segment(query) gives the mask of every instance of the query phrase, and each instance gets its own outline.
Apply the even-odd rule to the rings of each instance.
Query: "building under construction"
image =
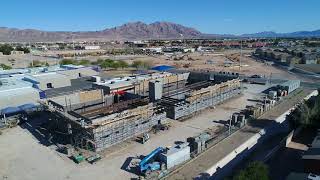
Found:
[[[208,107],[213,106],[240,93],[240,81],[236,79],[220,81],[207,80],[195,83],[187,83],[189,73],[156,73],[158,74],[144,75],[140,77],[132,77],[127,80],[113,81],[108,82],[98,79],[97,85],[93,89],[75,93],[73,96],[61,97],[48,101],[48,107],[57,120],[59,128],[70,136],[73,145],[85,149],[96,151],[100,151],[113,145],[122,142],[127,139],[151,130],[153,126],[160,124],[168,117],[172,119],[181,119],[189,117],[199,111]]]
[[[106,106],[102,104],[91,105],[90,108],[86,108],[70,109],[70,107],[65,107],[58,104],[53,101],[49,101],[48,104],[49,108],[55,112],[54,115],[59,121],[60,126],[69,134],[71,134],[72,144],[78,147],[89,150],[98,151],[102,150],[136,135],[149,131],[154,125],[161,123],[162,120],[166,118],[166,113],[161,108],[161,107],[154,103],[150,103],[148,99],[133,99],[112,104]]]
[[[237,95],[241,92],[240,84],[240,80],[236,79],[235,79],[217,84],[211,81],[205,81],[197,83],[192,84],[187,86],[183,90],[179,90],[162,97],[161,103],[167,113],[167,117],[174,119],[182,119],[187,118],[191,116],[197,112],[206,108],[214,106],[228,99]]]

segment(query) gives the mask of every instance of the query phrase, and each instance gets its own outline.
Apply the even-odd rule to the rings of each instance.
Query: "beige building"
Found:
[[[23,55],[24,53],[24,51],[17,51],[13,50],[15,51],[11,51],[11,55]]]

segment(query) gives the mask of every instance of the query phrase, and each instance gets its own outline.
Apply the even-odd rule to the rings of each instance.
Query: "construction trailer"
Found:
[[[146,132],[152,129],[153,126],[158,124],[166,118],[166,114],[158,104],[149,102],[149,99],[132,99],[130,100],[123,101],[110,105],[98,104],[94,104],[89,107],[82,108],[70,106],[66,107],[53,101],[48,101],[48,106],[63,131],[69,133],[73,145],[80,148],[99,152],[115,144],[122,142],[127,139]]]
[[[161,104],[167,113],[167,117],[173,119],[183,119],[191,116],[195,113],[206,108],[214,106],[224,101],[241,93],[241,87],[239,79],[228,80],[228,81],[217,84],[211,81],[205,81],[197,83],[192,84],[188,86],[182,90],[178,90],[167,95],[168,96],[163,96],[161,100]]]

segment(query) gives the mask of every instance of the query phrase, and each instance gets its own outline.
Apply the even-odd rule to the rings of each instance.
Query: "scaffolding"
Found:
[[[66,131],[72,136],[72,144],[77,147],[98,152],[118,143],[125,141],[127,139],[151,130],[153,126],[159,124],[162,120],[166,118],[166,114],[163,109],[157,103],[149,103],[147,99],[134,99],[125,101],[108,106],[103,107],[99,106],[95,109],[91,109],[87,111],[80,110],[76,111],[63,109],[60,105],[53,102],[49,102],[49,105],[56,115],[60,122],[58,123],[63,123]]]
[[[161,101],[162,106],[166,109],[167,117],[173,119],[183,119],[187,118],[191,116],[197,112],[202,110],[206,108],[214,106],[224,101],[241,93],[240,79],[233,79],[222,83],[213,85],[212,83],[208,82],[200,82],[192,85],[181,91],[173,93],[171,96],[163,97]]]

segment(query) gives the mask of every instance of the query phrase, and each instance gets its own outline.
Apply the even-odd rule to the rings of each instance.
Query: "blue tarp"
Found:
[[[156,66],[150,69],[160,71],[166,71],[172,69],[176,68],[175,67],[167,65],[159,65],[161,66]]]
[[[45,91],[40,91],[39,93],[40,99],[45,99],[46,98],[46,94]]]
[[[30,104],[25,104],[17,107],[24,111],[29,110],[35,109],[36,107],[36,105],[29,103]]]
[[[33,109],[37,108],[37,106],[31,103],[27,103],[29,104],[24,104],[17,107],[8,107],[1,110],[0,109],[0,114],[7,114],[5,115],[18,113],[20,112],[30,110],[35,110]]]
[[[16,113],[22,111],[20,108],[16,107],[8,107],[6,108],[5,108],[1,110],[1,114],[11,114]]]

